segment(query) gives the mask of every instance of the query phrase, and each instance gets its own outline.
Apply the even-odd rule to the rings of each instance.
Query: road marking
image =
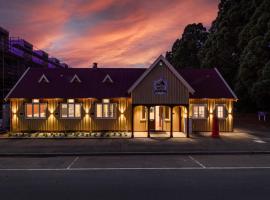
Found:
[[[207,167],[200,162],[191,156],[189,156],[189,158],[201,167],[204,168],[205,168]]]
[[[78,156],[76,157],[75,158],[68,166],[67,169],[70,169],[79,158]]]
[[[260,139],[256,139],[252,141],[255,141],[253,142],[260,143],[266,143],[266,142]]]
[[[187,167],[177,168],[171,167],[173,168],[158,168],[160,167],[154,168],[139,168],[141,167],[135,168],[68,168],[70,169],[64,168],[46,168],[48,169],[43,168],[37,169],[39,168],[27,169],[20,168],[16,169],[17,168],[9,169],[0,169],[0,171],[104,171],[125,170],[168,170],[231,170],[250,169],[270,169],[270,166],[265,166],[267,167],[204,167],[206,168],[198,167]]]

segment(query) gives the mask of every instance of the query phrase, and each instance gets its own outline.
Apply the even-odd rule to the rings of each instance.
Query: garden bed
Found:
[[[131,137],[131,133],[129,132],[65,132],[37,132],[33,133],[15,132],[9,132],[7,135],[6,133],[4,137],[13,138],[129,138]]]

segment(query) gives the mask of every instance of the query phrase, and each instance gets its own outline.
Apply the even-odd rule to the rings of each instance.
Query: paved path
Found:
[[[270,155],[223,155],[207,156],[191,155],[181,156],[173,155],[167,156],[163,155],[155,156],[148,156],[85,156],[79,157],[75,156],[55,157],[0,157],[0,189],[1,199],[18,199],[22,200],[39,199],[124,199],[204,199],[210,200],[213,199],[269,199],[270,177]]]
[[[212,139],[209,134],[193,134],[191,138],[152,139],[145,138],[137,139],[0,139],[0,155],[9,154],[67,154],[82,155],[104,153],[183,153],[214,153],[223,152],[227,153],[234,152],[246,152],[250,153],[255,152],[270,152],[270,138],[266,137],[259,137],[248,133],[238,132],[232,133],[223,133],[219,139]]]

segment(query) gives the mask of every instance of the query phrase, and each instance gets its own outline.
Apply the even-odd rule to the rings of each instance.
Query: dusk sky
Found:
[[[100,67],[147,67],[156,58],[170,49],[173,43],[182,33],[185,26],[190,23],[197,23],[201,22],[208,28],[217,15],[218,0],[90,0],[86,1],[82,0],[12,0],[8,1],[4,0],[0,0],[0,26],[8,30],[11,36],[19,36],[32,43],[35,47],[46,50],[50,55],[61,59],[72,67],[89,67],[94,62],[98,62]]]

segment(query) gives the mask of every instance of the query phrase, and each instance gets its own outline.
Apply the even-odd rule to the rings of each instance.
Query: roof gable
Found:
[[[193,94],[195,92],[194,90],[189,84],[175,69],[166,59],[163,55],[160,55],[150,67],[145,71],[133,85],[129,88],[128,93],[131,93],[142,81],[157,65],[161,62],[165,62],[164,63],[169,69],[177,78],[180,82],[182,82],[184,86],[188,89],[189,92]]]

